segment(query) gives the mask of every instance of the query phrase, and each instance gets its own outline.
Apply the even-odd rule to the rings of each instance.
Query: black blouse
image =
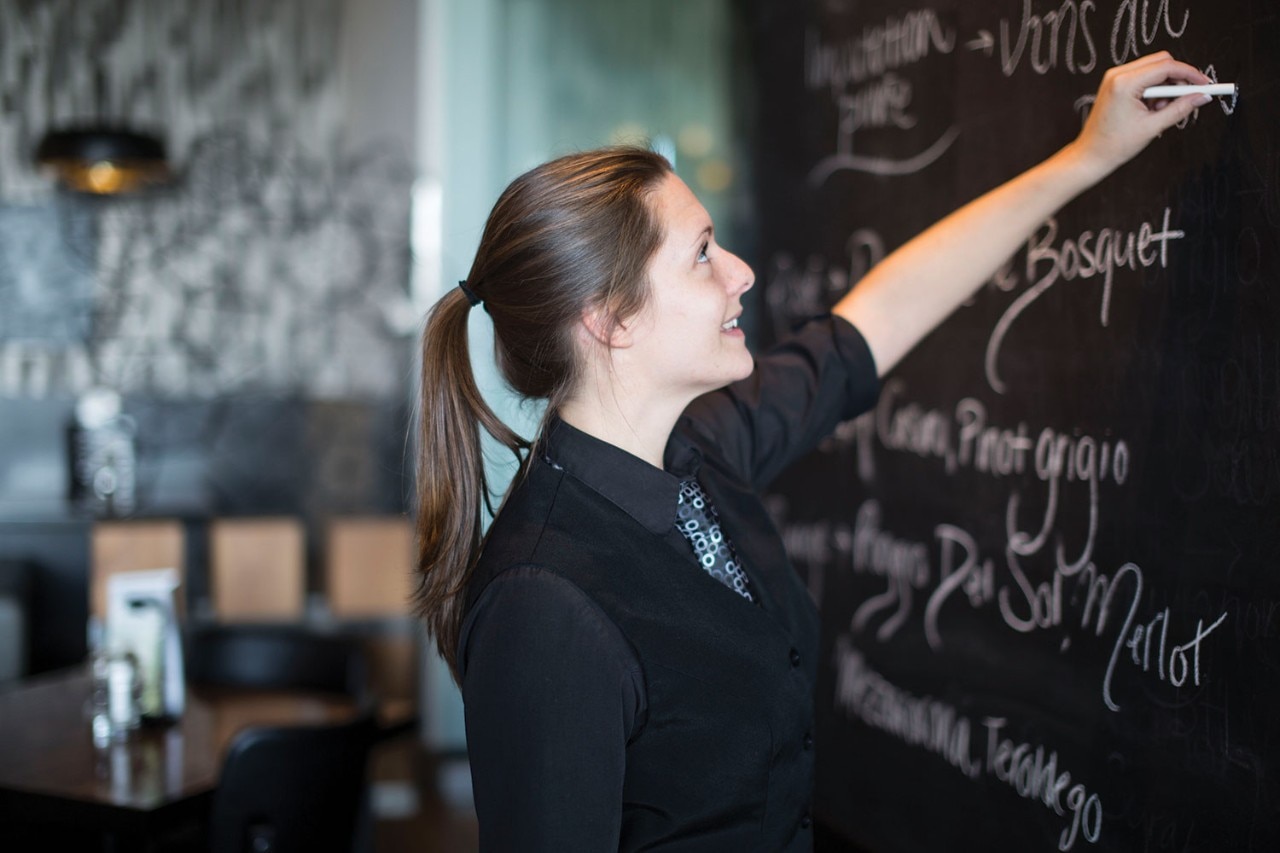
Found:
[[[757,493],[789,463],[810,450],[839,423],[871,407],[879,390],[872,356],[855,328],[834,316],[813,322],[758,360],[752,377],[697,399],[683,414],[669,442],[663,470],[557,420],[552,422],[526,477],[514,487],[492,528],[469,587],[459,649],[470,761],[483,850],[809,850],[812,846],[808,808],[812,784],[812,695],[817,649],[817,617]],[[757,606],[703,572],[674,523],[680,480],[695,475],[704,484],[760,601]]]

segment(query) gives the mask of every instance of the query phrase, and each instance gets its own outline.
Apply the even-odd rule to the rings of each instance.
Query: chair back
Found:
[[[108,577],[118,572],[169,568],[176,569],[180,585],[185,586],[186,537],[183,522],[171,519],[154,519],[150,520],[95,521],[90,534],[90,615],[105,619],[107,611],[106,585]],[[185,611],[184,601],[186,596],[182,593],[178,595],[176,604],[180,618]]]
[[[208,525],[210,591],[214,613],[219,622],[259,622],[300,620],[305,609],[306,563],[305,529],[301,519],[293,517],[216,518]]]
[[[348,853],[365,843],[368,826],[364,823],[367,761],[374,732],[373,718],[367,712],[350,723],[315,726],[251,727],[241,732],[230,745],[211,810],[210,845],[212,853]]]
[[[368,698],[368,667],[361,644],[353,637],[318,632],[299,625],[237,625],[201,625],[192,629],[188,637],[186,660],[187,679],[191,684],[259,689],[310,690],[338,694],[361,700]]]

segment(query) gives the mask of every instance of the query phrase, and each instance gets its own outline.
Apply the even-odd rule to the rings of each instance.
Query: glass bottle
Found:
[[[137,658],[130,652],[109,648],[106,642],[101,621],[95,618],[89,624],[91,685],[90,704],[91,728],[94,744],[101,747],[124,738],[140,724],[141,682]]]

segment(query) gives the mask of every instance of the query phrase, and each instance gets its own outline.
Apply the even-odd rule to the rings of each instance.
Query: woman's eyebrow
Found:
[[[714,233],[712,224],[706,224],[701,230],[690,244],[692,248],[697,248],[704,238],[710,238]]]

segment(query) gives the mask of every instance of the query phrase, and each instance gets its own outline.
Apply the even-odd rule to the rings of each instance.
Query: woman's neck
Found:
[[[677,420],[687,403],[677,405],[673,403],[651,405],[633,398],[595,397],[580,395],[561,405],[559,417],[572,426],[592,436],[615,446],[659,468],[663,468],[663,457],[668,440]]]

